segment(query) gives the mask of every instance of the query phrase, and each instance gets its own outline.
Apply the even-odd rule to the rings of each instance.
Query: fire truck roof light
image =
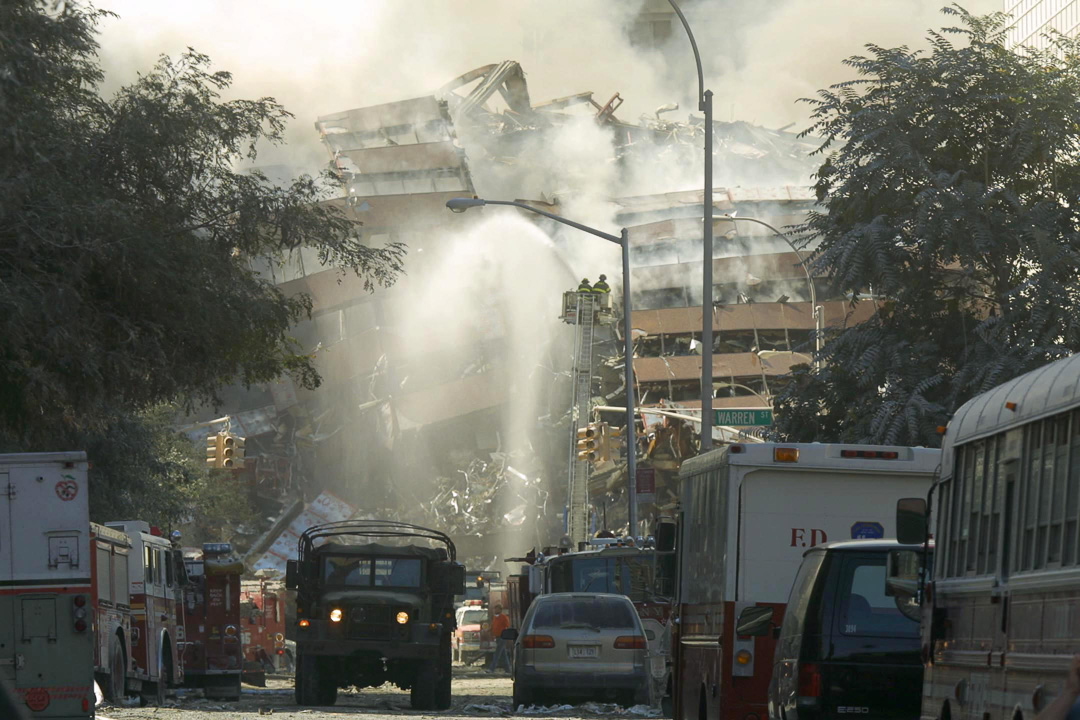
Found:
[[[799,456],[799,449],[790,447],[778,447],[774,449],[774,462],[798,462]]]

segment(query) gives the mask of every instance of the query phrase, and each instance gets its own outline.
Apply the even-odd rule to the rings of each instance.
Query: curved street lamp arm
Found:
[[[699,110],[705,111],[705,95],[703,79],[703,70],[701,62],[700,55],[696,41],[691,29],[683,13],[674,0],[669,0],[669,3],[679,18],[687,34],[694,53],[695,60],[699,84]]]
[[[758,219],[749,217],[736,217],[726,213],[722,218],[728,220],[737,225],[737,221],[743,221],[756,223],[765,227],[773,232],[784,240],[791,248],[796,255],[807,279],[811,297],[811,302],[812,306],[816,307],[816,293],[813,280],[809,273],[804,256],[787,235],[768,223]]]
[[[618,245],[622,246],[622,239],[618,236],[612,235],[554,214],[539,209],[524,203],[513,201],[508,201],[486,200],[484,204],[491,205],[503,205],[516,207],[530,211],[546,217],[557,222],[567,225],[602,238]]]

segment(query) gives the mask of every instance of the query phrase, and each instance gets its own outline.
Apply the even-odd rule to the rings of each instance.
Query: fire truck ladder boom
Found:
[[[588,489],[590,466],[588,462],[577,457],[576,444],[576,429],[589,422],[590,414],[594,332],[596,319],[596,296],[588,293],[577,293],[577,328],[573,391],[574,418],[570,428],[570,449],[568,470],[567,533],[574,547],[587,540],[588,533],[589,505]]]

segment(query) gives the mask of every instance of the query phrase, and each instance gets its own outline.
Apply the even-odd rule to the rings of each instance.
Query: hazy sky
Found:
[[[309,166],[327,160],[312,126],[317,115],[426,94],[458,75],[480,65],[510,59],[523,63],[534,102],[592,89],[601,103],[618,91],[626,101],[618,116],[631,122],[660,105],[674,100],[690,111],[696,84],[692,56],[680,30],[669,53],[634,50],[622,35],[626,20],[639,10],[643,0],[323,0],[318,5],[287,0],[98,0],[100,6],[120,16],[102,23],[101,58],[107,73],[106,92],[151,66],[158,54],[177,54],[189,45],[211,56],[216,68],[233,72],[235,97],[274,96],[295,114],[287,149],[267,152],[263,160]],[[943,0],[703,0],[695,5],[684,0],[708,69],[707,86],[715,92],[717,119],[744,119],[772,127],[805,123],[807,107],[794,101],[826,85],[852,77],[839,60],[860,51],[863,43],[922,46],[926,28],[953,23],[939,13]],[[1001,0],[968,0],[964,6],[978,14],[1001,9]]]

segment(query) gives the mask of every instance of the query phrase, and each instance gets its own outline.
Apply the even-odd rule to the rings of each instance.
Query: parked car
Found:
[[[526,614],[520,629],[509,629],[503,633],[503,638],[514,640],[513,707],[532,704],[542,697],[545,704],[557,696],[596,699],[612,699],[626,706],[650,702],[646,660],[648,639],[631,600],[623,595],[586,593],[556,593],[537,597]]]
[[[888,556],[910,555],[922,551],[922,546],[902,545],[893,540],[858,540],[827,543],[807,550],[792,588],[780,630],[769,693],[769,720],[827,720],[854,716],[896,720],[916,720],[920,715],[923,672],[920,649],[919,608],[910,596],[891,593],[886,584]]]

